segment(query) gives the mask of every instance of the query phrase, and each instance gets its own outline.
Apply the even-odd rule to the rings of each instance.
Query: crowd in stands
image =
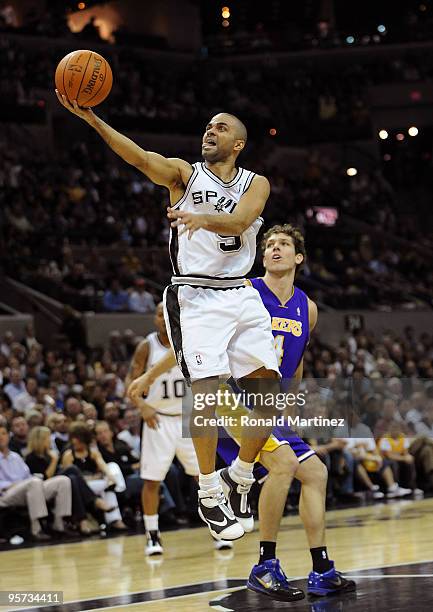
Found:
[[[108,345],[91,351],[75,349],[65,344],[62,350],[46,350],[35,335],[32,325],[28,325],[22,339],[7,331],[0,343],[0,532],[3,512],[11,505],[25,506],[25,499],[30,499],[30,533],[36,542],[71,533],[87,536],[100,530],[100,524],[106,524],[114,532],[136,527],[134,520],[140,513],[140,492],[142,484],[139,474],[140,439],[141,423],[139,411],[125,400],[125,380],[129,361],[140,339],[131,332],[113,332]],[[311,393],[303,416],[313,416],[316,410],[331,415],[338,410],[346,416],[351,429],[325,428],[305,431],[305,435],[329,469],[328,498],[358,500],[363,491],[375,499],[433,492],[433,337],[430,332],[417,337],[410,327],[401,336],[388,332],[379,337],[363,331],[350,334],[337,346],[328,346],[313,336],[305,357],[305,384]],[[185,519],[186,500],[194,491],[194,482],[174,463],[162,488],[161,513],[176,523]],[[54,531],[46,532],[45,519],[49,500],[54,500]]]
[[[81,142],[55,156],[48,154],[43,158],[29,147],[16,141],[12,146],[7,137],[0,144],[0,217],[4,272],[78,310],[148,312],[152,310],[170,276],[170,265],[167,250],[169,228],[165,213],[168,202],[168,193],[125,164],[104,156],[105,147],[97,142],[91,146]],[[266,167],[253,146],[251,157],[243,162],[268,176],[271,183],[271,197],[264,214],[266,227],[289,220],[305,230],[308,258],[298,284],[321,304],[337,308],[369,308],[390,309],[397,306],[413,309],[431,307],[433,274],[431,263],[433,248],[429,226],[429,182],[420,182],[416,185],[418,216],[409,216],[406,202],[415,188],[412,184],[394,187],[376,166],[364,169],[353,177],[346,176],[344,165],[312,149],[301,171],[283,173],[275,166]],[[340,218],[334,227],[321,226],[311,212],[313,207],[336,208]],[[253,274],[261,274],[260,253]],[[99,249],[109,248],[108,255]]]

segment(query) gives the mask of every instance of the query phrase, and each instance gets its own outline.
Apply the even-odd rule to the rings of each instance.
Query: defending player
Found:
[[[279,370],[274,349],[269,317],[256,291],[243,282],[254,261],[256,249],[256,236],[261,223],[260,217],[269,195],[270,188],[267,178],[235,166],[237,157],[246,145],[247,133],[244,124],[233,115],[221,113],[213,117],[206,127],[202,142],[203,162],[192,164],[177,158],[168,159],[158,154],[146,151],[105,123],[90,110],[81,108],[56,92],[62,105],[92,126],[116,153],[143,172],[150,180],[169,189],[171,206],[167,211],[171,222],[170,253],[174,274],[171,285],[164,292],[164,312],[169,338],[184,377],[192,381],[192,395],[217,393],[220,377],[230,375],[243,380],[243,386],[256,391],[258,383],[266,381],[266,391],[278,393]],[[200,469],[199,484],[199,513],[216,539],[235,540],[254,527],[247,496],[253,481],[252,471],[255,457],[269,436],[270,426],[242,432],[239,455],[224,475],[231,484],[229,509],[215,468],[216,448],[218,435],[216,426],[209,425],[205,428],[191,430]],[[139,402],[142,392],[139,378],[129,395]],[[207,405],[199,413],[207,419],[214,417],[214,405]],[[269,413],[269,408],[260,404],[254,408],[260,414]],[[194,404],[191,422],[196,414]]]
[[[144,483],[142,491],[142,504],[147,542],[144,554],[149,556],[163,553],[158,523],[159,492],[161,482],[165,479],[175,455],[179,459],[188,475],[198,477],[199,470],[192,439],[182,437],[182,398],[185,393],[185,384],[182,374],[175,363],[172,368],[155,380],[150,388],[146,398],[138,403],[144,422],[142,431],[140,473]],[[171,349],[165,326],[162,303],[157,305],[154,320],[157,331],[148,335],[136,348],[125,384],[129,383],[161,359]]]
[[[325,538],[325,513],[327,469],[314,452],[296,433],[286,429],[275,429],[257,459],[269,472],[262,488],[259,501],[260,555],[258,564],[253,567],[248,582],[249,588],[273,597],[278,596],[278,575],[282,581],[285,576],[276,557],[276,544],[279,527],[288,493],[293,477],[302,482],[299,510],[309,544],[313,567],[308,578],[308,593],[319,596],[353,590],[357,587],[353,581],[345,579],[334,567],[333,561],[329,560]],[[294,285],[294,280],[306,257],[304,239],[299,229],[287,224],[270,228],[262,239],[263,264],[266,272],[263,278],[254,278],[249,281],[257,290],[272,319],[272,329],[275,340],[275,348],[283,381],[294,379],[301,381],[303,372],[303,357],[310,335],[316,324],[318,314],[316,305],[306,294]],[[219,438],[218,453],[229,466],[237,455],[238,445],[233,438]],[[261,479],[267,473],[259,465],[255,472],[256,478]],[[266,579],[269,575],[274,578],[273,584]],[[294,454],[297,460],[293,461]]]

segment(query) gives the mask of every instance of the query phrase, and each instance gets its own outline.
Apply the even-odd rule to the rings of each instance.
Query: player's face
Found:
[[[242,141],[239,140],[234,122],[227,116],[223,114],[219,114],[212,118],[206,127],[202,142],[202,155],[205,160],[213,163],[224,160],[231,156]]]
[[[263,259],[263,264],[266,270],[270,272],[288,272],[294,269],[297,265],[301,263],[303,258],[302,254],[296,254],[293,238],[283,233],[277,233],[270,236],[267,241]]]
[[[166,329],[164,317],[163,312],[163,307],[162,303],[161,303],[157,305],[155,313],[154,322],[158,332],[161,334],[165,335],[166,333]]]

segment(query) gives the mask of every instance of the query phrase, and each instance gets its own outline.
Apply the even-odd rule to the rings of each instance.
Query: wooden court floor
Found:
[[[223,610],[266,610],[277,609],[274,604],[262,596],[250,596],[242,587],[252,565],[257,562],[258,532],[248,534],[236,543],[233,551],[215,552],[206,527],[163,533],[165,553],[162,559],[146,559],[144,555],[144,536],[128,536],[109,539],[97,539],[68,544],[0,552],[0,590],[60,590],[64,592],[64,606],[37,608],[66,612],[85,610],[145,610],[149,612]],[[353,509],[330,511],[327,516],[329,553],[339,569],[353,574],[359,583],[358,598],[364,597],[361,608],[351,599],[311,604],[307,599],[295,604],[277,604],[278,609],[321,611],[326,610],[408,610],[406,602],[402,608],[395,590],[404,588],[417,594],[422,593],[422,605],[413,604],[417,610],[433,610],[433,498],[419,501],[405,500]],[[288,576],[303,581],[310,570],[310,557],[304,532],[299,517],[284,518],[277,553]],[[24,610],[29,606],[0,607],[0,610]],[[386,590],[379,605],[377,601],[382,588]],[[224,597],[232,592],[226,603]]]

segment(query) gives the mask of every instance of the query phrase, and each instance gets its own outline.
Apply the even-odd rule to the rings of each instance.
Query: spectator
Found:
[[[416,486],[416,470],[413,455],[409,453],[410,442],[402,430],[402,423],[394,420],[390,422],[388,430],[378,441],[377,445],[382,455],[391,462],[392,467],[395,479],[405,487],[411,489],[417,495],[423,493]]]
[[[106,512],[111,509],[109,505],[99,497],[89,488],[80,471],[76,466],[72,465],[61,471],[61,475],[67,476],[71,480],[72,494],[72,518],[77,524],[82,535],[90,535],[95,532],[87,519],[87,512],[98,510]],[[45,480],[53,477],[58,471],[59,454],[50,448],[51,442],[51,433],[48,427],[36,427],[30,432],[28,448],[29,452],[26,456],[25,460],[32,474],[42,475]]]
[[[17,416],[12,419],[11,424],[11,433],[9,441],[9,449],[23,456],[27,447],[29,428],[28,424],[25,418],[21,416]]]
[[[124,421],[126,428],[119,432],[117,438],[125,442],[129,447],[133,456],[138,460],[140,459],[141,439],[141,417],[139,411],[135,408],[130,407],[125,410]]]
[[[58,451],[61,455],[69,443],[69,435],[68,431],[69,425],[66,416],[62,413],[54,413],[47,418],[47,425],[51,431],[51,448]]]
[[[29,410],[33,409],[37,403],[38,393],[38,383],[36,379],[31,377],[28,377],[25,384],[25,390],[21,393],[16,396],[14,402],[14,408],[19,412],[24,413]]]
[[[71,516],[72,503],[71,486],[70,480],[65,476],[56,476],[45,481],[32,476],[28,467],[20,455],[8,449],[9,435],[6,427],[0,425],[0,507],[27,506],[30,517],[32,538],[37,542],[43,542],[51,538],[42,532],[40,521],[41,518],[48,516],[47,501],[54,499],[54,514],[53,531],[61,534],[65,532],[64,517]]]
[[[82,405],[80,401],[76,397],[70,396],[65,401],[65,405],[64,412],[66,417],[71,421],[76,421],[78,417],[82,412]]]
[[[99,450],[105,462],[110,463],[114,462],[119,465],[126,483],[125,497],[128,499],[139,501],[143,485],[143,481],[138,472],[140,466],[136,459],[132,456],[129,446],[125,442],[114,437],[112,431],[107,423],[103,421],[97,421],[95,428],[95,432]]]
[[[25,348],[29,353],[31,349],[41,347],[35,336],[34,330],[33,323],[26,323],[24,330],[24,336],[20,342]]]
[[[22,379],[22,375],[19,369],[16,368],[11,370],[10,377],[10,382],[4,386],[4,391],[9,397],[13,405],[17,397],[17,396],[26,391],[25,385]]]
[[[110,288],[104,292],[103,301],[103,305],[105,310],[111,312],[123,312],[128,311],[129,307],[129,298],[128,293],[121,288],[120,282],[117,278],[113,278],[110,284]]]
[[[62,467],[65,468],[74,465],[79,468],[87,483],[94,493],[101,496],[111,509],[105,512],[105,519],[110,528],[116,531],[123,531],[127,529],[123,521],[118,505],[118,501],[115,493],[107,488],[117,483],[113,473],[104,461],[98,449],[92,446],[93,437],[91,432],[87,425],[78,422],[72,424],[70,428],[70,434],[71,448],[65,451],[62,458]]]
[[[121,429],[120,424],[120,412],[119,407],[116,402],[112,402],[110,401],[105,404],[103,412],[103,420],[108,423],[114,435],[117,435]]]
[[[144,314],[153,312],[155,309],[155,303],[152,294],[145,289],[145,282],[143,278],[138,278],[135,282],[135,288],[130,295],[129,300],[129,309],[133,312]]]

